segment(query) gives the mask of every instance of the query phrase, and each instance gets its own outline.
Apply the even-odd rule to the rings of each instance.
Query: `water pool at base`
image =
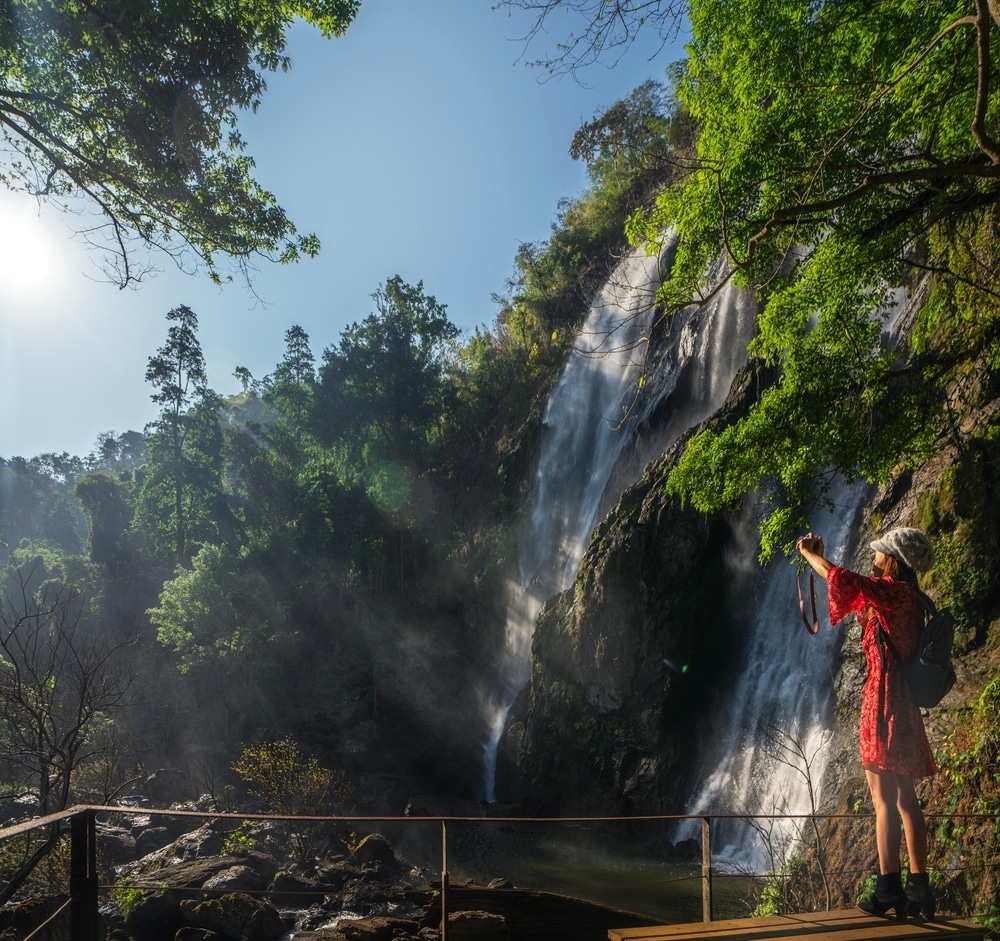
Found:
[[[508,824],[486,820],[474,823],[450,822],[448,829],[448,880],[455,885],[469,880],[483,887],[500,878],[514,887],[560,894],[671,923],[702,921],[702,883],[700,861],[683,860],[650,847],[649,833],[643,838],[580,825],[556,827],[524,823]],[[414,828],[405,828],[391,839],[402,857],[439,879],[441,866],[441,829],[417,836]],[[713,872],[713,919],[748,916],[751,879],[744,875]]]

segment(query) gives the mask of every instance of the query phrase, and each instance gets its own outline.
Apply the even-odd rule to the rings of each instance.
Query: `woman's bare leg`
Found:
[[[925,872],[927,867],[927,834],[926,823],[911,779],[897,775],[897,794],[896,803],[902,822],[909,859],[909,870],[912,874]]]
[[[866,775],[873,802],[876,820],[876,841],[881,874],[897,873],[900,871],[900,851],[902,832],[897,807],[899,796],[898,776],[894,774],[866,769]],[[924,852],[926,858],[926,844]]]

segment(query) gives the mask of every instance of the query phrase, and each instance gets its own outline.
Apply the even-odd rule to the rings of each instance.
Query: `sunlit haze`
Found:
[[[291,71],[271,76],[259,113],[246,116],[241,125],[261,183],[273,192],[301,232],[317,232],[324,246],[319,258],[288,267],[262,266],[251,294],[240,280],[219,289],[202,277],[179,272],[167,256],[151,258],[158,271],[134,290],[121,291],[102,280],[98,259],[71,236],[87,221],[21,194],[0,193],[0,457],[65,451],[85,456],[104,431],[139,430],[156,415],[144,377],[146,361],[166,339],[166,312],[184,303],[197,313],[211,387],[223,395],[239,390],[232,371],[242,364],[259,378],[272,371],[283,352],[285,331],[296,323],[305,329],[318,360],[324,348],[336,344],[344,327],[372,313],[371,294],[396,273],[446,304],[451,321],[467,331],[496,319],[491,295],[503,292],[520,242],[546,240],[561,197],[576,197],[586,184],[585,168],[567,155],[574,130],[648,78],[660,78],[679,50],[663,50],[651,63],[639,47],[615,68],[593,67],[577,80],[552,79],[518,61],[529,21],[491,10],[491,0],[363,0],[358,17],[342,38],[330,41],[301,23],[290,34]]]

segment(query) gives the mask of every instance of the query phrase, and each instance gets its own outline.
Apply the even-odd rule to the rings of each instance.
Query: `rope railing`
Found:
[[[289,815],[266,813],[175,809],[93,804],[78,804],[58,812],[0,827],[0,842],[41,829],[69,824],[70,842],[70,899],[25,936],[32,937],[68,908],[70,916],[70,941],[98,941],[100,921],[98,903],[100,890],[114,890],[115,886],[101,885],[98,878],[96,821],[98,814],[175,818],[192,818],[211,821],[272,822],[307,824],[433,824],[441,827],[441,941],[447,941],[449,902],[449,824],[624,824],[699,821],[701,830],[701,873],[670,880],[657,880],[656,885],[701,880],[702,920],[711,922],[713,915],[713,888],[716,878],[734,876],[765,879],[773,877],[773,873],[721,872],[713,867],[712,826],[713,821],[742,821],[752,824],[759,821],[871,820],[875,814],[860,812],[809,814],[744,814],[734,813],[601,816],[414,815]],[[996,820],[991,813],[925,814],[929,824],[933,820]],[[865,874],[855,869],[825,870],[827,876],[860,876]],[[947,866],[939,871],[962,871],[967,866]]]

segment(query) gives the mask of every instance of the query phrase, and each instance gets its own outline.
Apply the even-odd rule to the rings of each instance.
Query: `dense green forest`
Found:
[[[89,455],[50,454],[4,460],[0,468],[0,538],[8,558],[2,641],[16,642],[22,622],[43,633],[59,623],[59,643],[88,656],[94,673],[68,676],[52,716],[38,717],[33,748],[8,738],[6,785],[13,790],[44,779],[60,804],[85,781],[99,780],[106,793],[159,763],[178,764],[212,777],[226,771],[245,742],[289,735],[331,763],[357,753],[360,768],[401,773],[415,787],[479,797],[477,748],[485,733],[476,703],[482,681],[489,682],[504,641],[501,582],[509,575],[511,537],[531,464],[539,407],[572,340],[574,327],[624,244],[624,220],[654,189],[670,146],[664,88],[651,81],[579,131],[573,153],[588,164],[592,185],[584,195],[561,205],[548,242],[522,245],[493,329],[462,338],[437,299],[393,276],[372,293],[373,308],[318,352],[302,328],[290,325],[272,373],[257,378],[241,367],[229,381],[243,391],[225,396],[211,388],[198,338],[198,314],[183,305],[166,313],[163,344],[149,355],[145,377],[159,416],[145,430],[103,433]],[[73,728],[79,750],[48,749],[76,724],[75,702],[87,702],[89,728]],[[9,701],[11,726],[31,694],[24,689]],[[93,698],[114,687],[116,709]],[[6,674],[5,689],[25,683],[22,675]],[[35,682],[44,686],[46,671],[33,664]],[[8,664],[25,656],[8,648]]]
[[[521,246],[493,325],[464,338],[425,287],[390,275],[339,337],[312,338],[293,323],[266,377],[237,369],[238,395],[213,389],[198,341],[198,313],[182,305],[165,313],[164,343],[150,353],[145,374],[160,414],[146,429],[103,433],[90,454],[9,457],[0,466],[0,537],[7,559],[0,623],[0,781],[8,798],[29,793],[40,810],[80,797],[106,800],[158,764],[183,765],[207,791],[220,788],[246,743],[289,739],[354,780],[361,801],[380,774],[390,795],[423,790],[477,799],[482,689],[494,682],[504,638],[505,592],[532,472],[542,407],[589,303],[629,240],[657,249],[670,234],[677,239],[676,259],[661,292],[648,365],[676,313],[721,289],[705,275],[720,256],[731,279],[758,298],[757,332],[739,400],[696,433],[646,479],[642,523],[684,517],[692,533],[704,532],[702,571],[727,516],[753,491],[765,497],[759,549],[764,560],[781,554],[826,498],[834,474],[880,486],[886,506],[937,458],[943,462],[906,521],[926,527],[940,549],[932,590],[957,612],[962,651],[990,648],[1000,604],[998,446],[1000,114],[995,98],[997,13],[985,0],[878,3],[692,0],[688,58],[583,125],[569,146],[590,171],[587,192],[560,205],[548,240]],[[976,690],[973,727],[956,720],[949,772],[980,787],[980,806],[996,813],[996,696]],[[281,214],[263,241],[206,242],[204,262],[213,273],[214,253],[310,252]],[[601,718],[580,714],[571,730],[591,753],[618,745]],[[885,328],[901,292],[921,299],[901,345],[890,344]],[[635,28],[668,28],[677,9],[663,2],[644,14],[620,13]],[[590,572],[546,614],[550,625],[599,580]],[[610,522],[594,552],[628,556]],[[557,766],[568,754],[550,739],[547,758]],[[345,3],[329,28],[342,28],[354,6]],[[547,690],[531,689],[538,709]]]

